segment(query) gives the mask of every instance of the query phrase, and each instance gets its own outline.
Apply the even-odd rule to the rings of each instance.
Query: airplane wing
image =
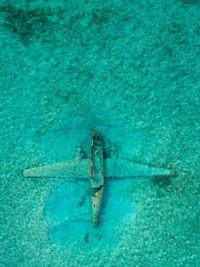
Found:
[[[53,178],[67,178],[73,180],[77,180],[75,179],[82,180],[88,180],[89,174],[89,161],[86,159],[77,160],[75,158],[74,160],[70,160],[58,163],[46,165],[29,169],[25,169],[23,172],[24,177],[36,178],[40,177]]]
[[[143,177],[148,176],[146,177],[155,176],[166,176],[173,175],[173,172],[169,169],[159,167],[155,167],[147,164],[137,163],[128,159],[122,158],[115,157],[111,158],[105,159],[105,174],[106,178],[124,178],[139,177]]]

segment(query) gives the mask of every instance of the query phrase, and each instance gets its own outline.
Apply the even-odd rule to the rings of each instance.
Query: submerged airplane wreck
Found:
[[[174,174],[171,170],[164,168],[156,167],[146,164],[137,163],[125,158],[121,158],[118,154],[116,146],[111,147],[109,157],[105,157],[102,137],[99,131],[94,130],[92,134],[90,148],[89,158],[84,158],[84,154],[80,146],[76,151],[76,155],[75,159],[62,162],[24,170],[23,175],[26,177],[37,178],[41,177],[52,178],[65,178],[69,181],[85,181],[90,183],[91,191],[91,200],[93,219],[93,225],[96,227],[99,221],[101,207],[107,179],[119,179],[150,176],[170,176]]]

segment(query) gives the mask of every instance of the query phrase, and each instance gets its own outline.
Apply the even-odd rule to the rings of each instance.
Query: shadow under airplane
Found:
[[[91,199],[93,219],[93,225],[96,227],[99,221],[101,207],[104,193],[105,181],[107,179],[119,179],[139,177],[160,176],[171,176],[175,173],[169,169],[159,167],[155,167],[148,164],[136,163],[130,159],[122,158],[118,155],[116,146],[111,147],[109,155],[110,157],[106,158],[104,154],[103,141],[100,132],[94,129],[91,139],[89,160],[85,158],[81,147],[78,147],[76,151],[76,155],[75,159],[62,162],[24,170],[22,174],[26,177],[37,178],[37,177],[56,178],[65,178],[69,181],[85,181],[90,183],[91,193]]]

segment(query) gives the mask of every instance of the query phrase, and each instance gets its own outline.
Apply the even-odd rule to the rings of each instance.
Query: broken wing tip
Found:
[[[31,169],[24,169],[22,173],[23,173],[23,176],[28,178],[33,177],[35,176],[33,175],[32,174]]]
[[[172,177],[176,175],[176,171],[172,169],[165,169],[165,173],[164,171],[163,175],[160,176],[171,176]]]
[[[28,169],[24,169],[22,173],[24,177],[29,177],[29,174]]]
[[[25,177],[29,176],[27,174],[27,169],[26,169],[22,171],[23,176]]]

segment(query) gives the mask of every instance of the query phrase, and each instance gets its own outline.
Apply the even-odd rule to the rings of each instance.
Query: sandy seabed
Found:
[[[0,267],[92,266],[183,267],[200,266],[200,249],[199,170],[200,144],[199,140],[200,118],[200,62],[199,58],[200,38],[200,1],[185,0],[155,1],[156,0],[134,1],[35,1],[28,1],[1,1],[0,32],[1,84],[0,103],[0,130],[1,182],[0,191]],[[165,179],[161,177],[143,178],[117,183],[109,183],[106,202],[109,208],[104,214],[102,226],[94,231],[89,222],[69,224],[65,218],[76,210],[76,204],[80,197],[87,199],[88,193],[86,186],[67,185],[65,181],[40,179],[34,180],[23,178],[22,171],[26,168],[73,158],[76,145],[80,144],[87,149],[89,143],[90,131],[95,128],[99,129],[107,141],[115,143],[123,155],[131,157],[139,161],[176,170],[176,177]],[[89,210],[87,200],[80,209],[82,213]]]

